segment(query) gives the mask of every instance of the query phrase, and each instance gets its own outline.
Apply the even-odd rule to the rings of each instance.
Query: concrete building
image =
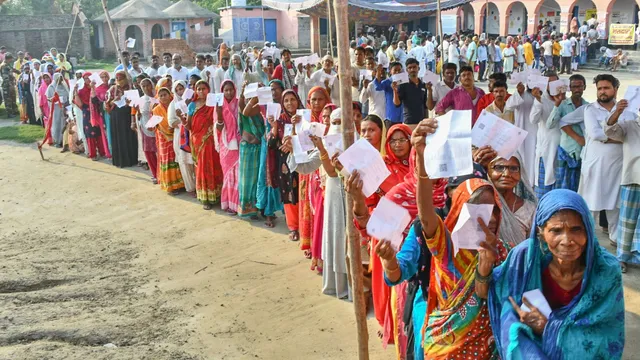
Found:
[[[213,20],[219,19],[219,15],[202,8],[188,0],[181,0],[176,3],[172,3],[167,0],[131,0],[109,11],[121,49],[125,49],[125,41],[129,38],[135,39],[135,46],[127,50],[140,53],[147,58],[153,54],[152,45],[154,39],[165,39],[174,38],[185,39],[188,45],[197,52],[210,52],[214,45],[214,31]],[[97,50],[99,57],[110,57],[115,56],[115,47],[104,13],[92,20],[94,27],[94,46]]]

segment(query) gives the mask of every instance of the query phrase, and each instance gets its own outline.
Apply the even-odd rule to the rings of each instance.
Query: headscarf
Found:
[[[466,181],[455,190],[453,195],[451,208],[447,217],[444,221],[444,224],[449,231],[449,232],[453,232],[463,206],[463,205],[469,201],[473,193],[481,188],[485,187],[493,192],[496,205],[499,207],[502,214],[502,206],[500,202],[498,193],[487,180],[474,178]],[[498,230],[500,226],[502,216],[498,216]]]
[[[223,57],[228,57],[230,56],[229,53],[226,43],[222,43],[220,46],[218,53],[219,53],[218,62],[219,66],[222,62],[221,61]]]
[[[231,63],[228,70],[230,79],[235,79],[234,75],[236,70],[241,71],[243,71],[245,67],[244,61],[242,59],[240,55],[236,54],[233,54],[231,58]],[[233,65],[233,59],[235,59],[236,58],[240,60],[240,65],[241,69],[237,69],[235,65]]]
[[[177,80],[173,82],[172,87],[172,92],[174,99],[175,102],[180,101],[182,100],[182,96],[178,95],[176,90],[178,85],[182,85],[185,90],[187,89],[187,86],[185,81],[183,80]]]
[[[544,195],[538,204],[530,238],[510,251],[505,262],[493,270],[488,299],[489,314],[497,349],[502,358],[525,359],[592,359],[596,358],[621,359],[623,350],[625,333],[624,324],[625,317],[623,289],[620,267],[617,259],[599,245],[591,212],[580,194],[564,189],[555,189]],[[586,231],[587,239],[583,254],[585,265],[580,292],[566,306],[553,310],[541,337],[535,335],[527,325],[521,323],[509,300],[511,295],[518,304],[522,303],[523,292],[542,288],[542,273],[553,257],[538,231],[549,219],[561,210],[572,210],[580,215]]]
[[[90,86],[84,86],[83,88],[78,90],[77,92],[78,96],[84,105],[89,106],[91,99],[90,101],[91,90]],[[84,80],[86,76],[87,78],[91,76],[91,72],[86,72],[81,76],[83,77],[77,81],[84,81]]]
[[[98,100],[103,102],[106,101],[106,95],[108,91],[109,88],[108,81],[104,82],[95,88],[96,98],[97,96]],[[110,79],[110,75],[108,71],[104,70],[100,72],[100,76],[106,75]]]
[[[59,89],[63,89],[68,92],[69,90],[68,86],[61,73],[55,73],[53,77],[53,81],[51,85],[55,86],[54,87],[55,91],[58,91]],[[61,77],[64,81],[60,81]]]
[[[314,113],[312,109],[311,108],[311,106],[310,101],[313,93],[320,91],[325,96],[327,103],[328,104],[329,104],[331,100],[329,94],[325,88],[320,86],[314,86],[309,90],[307,98],[307,106],[308,108],[312,110],[311,121],[314,122],[322,122],[321,116],[322,110],[318,113]],[[324,111],[324,106],[323,109]]]
[[[172,83],[171,85],[172,80],[167,77],[161,77],[163,78],[159,79],[156,85],[156,92],[161,88],[165,87],[166,88],[173,88]],[[185,88],[186,90],[186,85]]]
[[[231,101],[225,98],[224,96],[222,108],[222,119],[218,119],[218,111],[214,112],[215,116],[217,122],[224,122],[224,127],[222,131],[222,143],[230,150],[237,150],[239,143],[239,130],[238,126],[239,106],[239,101],[236,95],[237,90],[233,81],[228,79],[222,82],[220,88],[220,93],[223,93],[224,86],[230,83],[233,87],[234,93]],[[219,141],[215,141],[217,151],[220,151]],[[215,139],[218,140],[217,131],[215,131]]]
[[[286,89],[282,94],[282,100],[281,102],[282,106],[282,110],[280,115],[278,119],[279,124],[278,129],[278,135],[281,140],[284,136],[284,124],[291,124],[291,117],[296,113],[289,113],[285,108],[284,104],[284,100],[285,96],[292,95],[297,99],[298,103],[298,109],[304,109],[304,104],[301,100],[297,92],[292,89]]]
[[[386,146],[386,154],[383,158],[387,167],[392,174],[386,179],[384,183],[389,183],[388,189],[401,182],[409,171],[409,159],[401,160],[393,153],[390,142],[394,133],[398,131],[402,132],[407,138],[409,141],[412,131],[410,127],[404,124],[395,124],[387,132],[385,148]],[[410,153],[412,148],[410,143]]]

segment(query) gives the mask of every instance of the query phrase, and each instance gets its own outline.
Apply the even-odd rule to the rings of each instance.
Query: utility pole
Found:
[[[126,76],[129,84],[132,84],[132,80],[126,65],[120,49],[120,45],[114,31],[113,24],[108,11],[106,0],[101,0],[104,12],[112,37],[116,51],[122,65],[123,65]]]
[[[342,122],[343,142],[345,149],[352,145],[354,141],[354,127],[351,90],[352,84],[352,76],[349,52],[348,0],[333,0],[336,27],[337,43],[337,52],[339,64],[340,98],[342,113]],[[350,194],[346,193],[346,218],[350,271],[352,282],[353,301],[356,320],[359,360],[368,360],[368,332],[366,318],[366,300],[364,296],[363,271],[362,265],[360,239],[359,233],[355,228],[353,220],[353,200]]]

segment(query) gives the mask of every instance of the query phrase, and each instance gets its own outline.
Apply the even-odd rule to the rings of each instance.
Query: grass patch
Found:
[[[89,70],[106,70],[110,72],[114,70],[117,65],[117,60],[113,59],[102,59],[100,60],[90,60],[83,63],[79,63],[77,67],[78,69]]]
[[[44,138],[44,128],[38,125],[15,125],[13,126],[8,126],[0,127],[0,140],[7,140],[14,141],[22,143],[33,143]]]
[[[6,109],[4,103],[4,101],[0,106],[0,118],[2,118],[6,117]]]

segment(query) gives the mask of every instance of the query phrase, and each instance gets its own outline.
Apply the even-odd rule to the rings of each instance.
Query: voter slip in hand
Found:
[[[478,222],[478,218],[482,219],[487,226],[490,221],[494,205],[490,204],[476,204],[464,203],[453,231],[451,235],[452,242],[454,246],[454,257],[460,249],[476,250],[480,249],[480,243],[485,240],[485,234]]]
[[[374,238],[388,240],[395,251],[399,250],[404,237],[403,233],[412,219],[407,209],[384,197],[382,197],[370,217],[366,227],[367,233]]]
[[[478,147],[489,145],[497,152],[499,156],[509,160],[516,152],[527,136],[528,132],[500,118],[493,114],[483,110],[481,114],[478,118],[472,130],[472,144]]]
[[[379,187],[390,174],[379,152],[366,139],[362,138],[348,148],[338,158],[345,170],[349,174],[357,169],[363,182],[363,192],[367,198],[377,191]]]
[[[425,168],[428,175],[432,178],[448,178],[454,176],[461,176],[473,173],[473,167],[471,143],[471,126],[472,110],[453,110],[435,119],[438,120],[438,126],[435,133],[428,135],[425,140],[426,144],[424,155]]]

